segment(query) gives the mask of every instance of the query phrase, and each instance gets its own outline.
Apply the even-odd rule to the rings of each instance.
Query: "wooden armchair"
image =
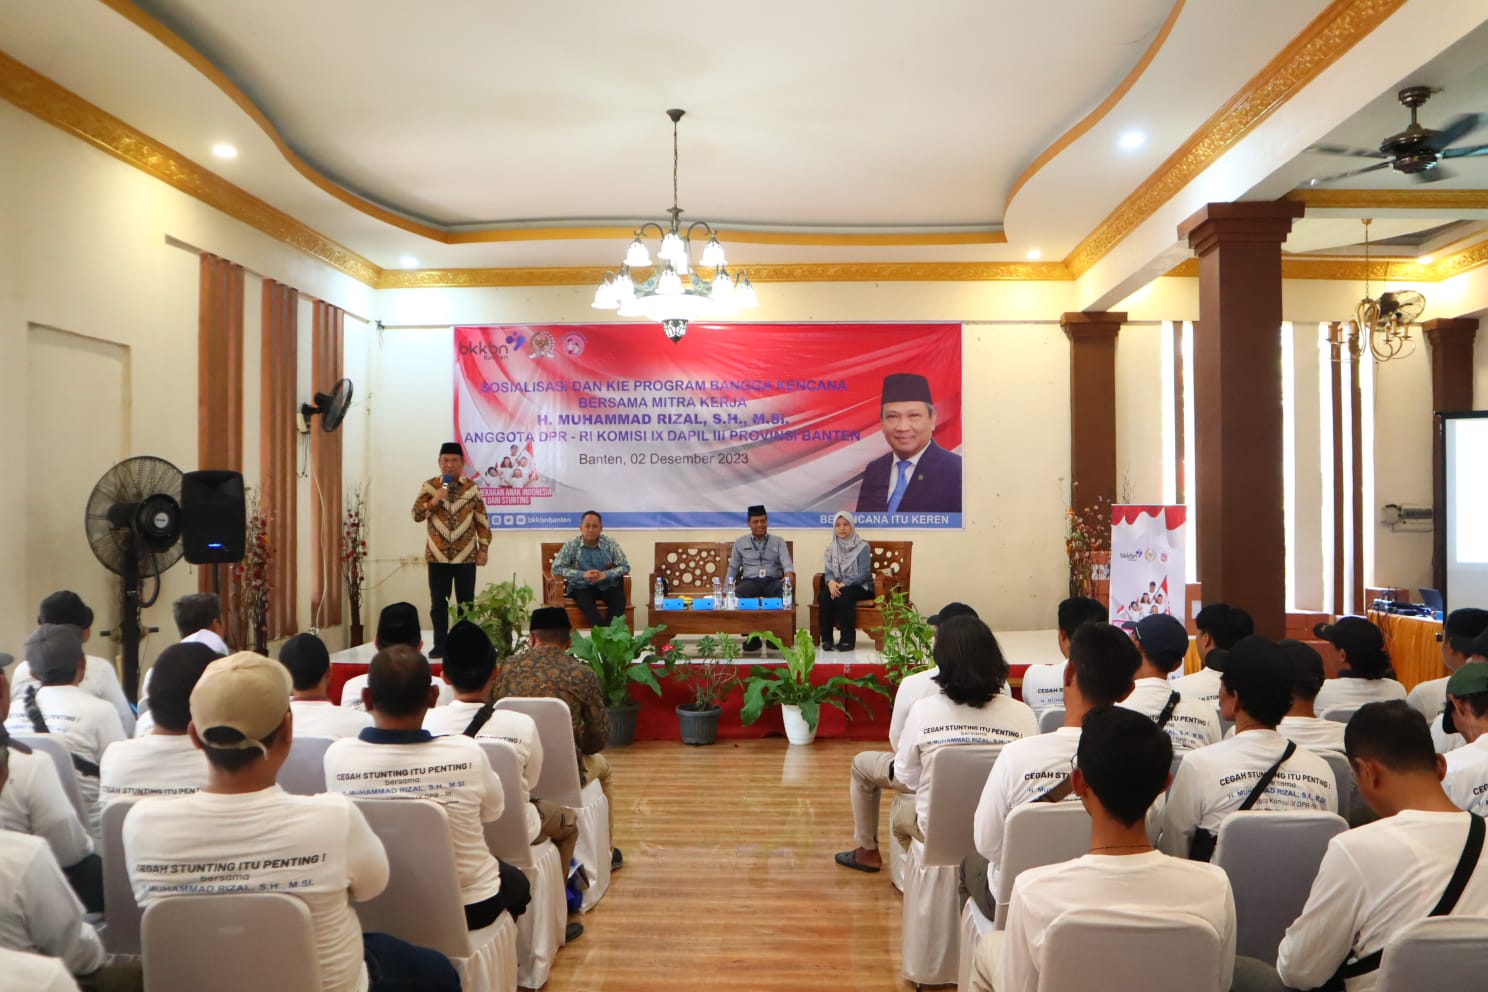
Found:
[[[657,578],[665,580],[668,596],[710,596],[714,579],[725,580],[733,542],[666,542],[655,544],[654,569],[649,578],[646,590],[647,602],[651,603]],[[769,630],[788,643],[794,635],[795,610],[743,611],[716,611],[686,611],[650,612],[650,623],[665,625],[666,629],[653,640],[658,646],[669,642],[675,635],[725,633],[743,635],[755,630]],[[793,542],[787,541],[787,549],[793,554]]]
[[[574,629],[588,629],[589,624],[574,601],[565,595],[566,581],[552,573],[553,561],[563,546],[562,542],[543,542],[540,546],[542,581],[542,605],[547,606],[565,607]],[[627,626],[635,630],[635,610],[632,598],[632,577],[628,574],[622,579],[626,604],[624,614]]]
[[[913,541],[870,541],[876,596],[884,596],[897,587],[902,589],[907,597],[910,593],[910,581]],[[856,610],[856,627],[870,633],[876,649],[882,650],[884,618],[882,612],[871,599],[858,602]],[[812,583],[813,595],[810,607],[810,629],[813,637],[818,643],[821,637],[820,612],[825,582],[823,573],[819,572],[814,575]]]

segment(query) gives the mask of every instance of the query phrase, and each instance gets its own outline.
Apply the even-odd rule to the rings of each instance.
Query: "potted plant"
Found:
[[[896,586],[885,596],[878,596],[875,603],[884,617],[882,655],[888,681],[896,686],[908,675],[924,670],[933,664],[932,654],[934,629],[911,603],[901,588]]]
[[[272,592],[271,568],[274,554],[268,531],[268,518],[257,493],[250,489],[247,496],[247,513],[245,535],[245,554],[242,560],[230,566],[230,575],[237,588],[229,595],[228,613],[234,633],[234,644],[252,644],[252,650],[267,656],[269,636],[269,614]],[[231,603],[236,598],[236,609]]]
[[[834,705],[851,719],[846,703],[854,698],[849,689],[865,689],[890,697],[889,693],[871,673],[854,679],[842,675],[834,676],[819,685],[813,684],[811,678],[816,656],[816,646],[808,630],[797,630],[793,646],[787,648],[773,632],[755,631],[748,636],[761,638],[781,653],[786,666],[774,668],[755,664],[743,681],[745,689],[741,718],[744,725],[751,725],[760,717],[766,705],[777,703],[782,706],[786,735],[791,744],[809,744],[815,738],[822,704]]]
[[[364,643],[365,634],[362,618],[362,599],[366,580],[367,528],[364,491],[362,485],[355,485],[347,494],[342,523],[342,573],[346,591],[346,604],[349,615],[349,647]]]
[[[608,626],[593,628],[588,635],[580,634],[574,637],[571,652],[590,666],[597,676],[608,707],[610,730],[609,747],[626,746],[633,742],[639,705],[627,695],[632,681],[646,686],[659,696],[662,690],[649,664],[655,655],[651,643],[654,636],[663,630],[663,626],[651,626],[640,632],[632,633],[621,615],[613,618]]]
[[[478,593],[474,601],[466,606],[456,606],[455,620],[467,620],[481,627],[487,634],[496,652],[498,666],[524,645],[523,631],[528,619],[536,595],[531,587],[525,584],[518,585],[514,575],[511,580],[491,584]]]
[[[675,661],[668,666],[674,677],[685,686],[692,696],[691,702],[676,707],[681,737],[683,744],[706,745],[716,743],[722,710],[721,703],[738,680],[734,663],[742,654],[740,643],[729,634],[722,634],[716,639],[710,635],[702,637],[696,646],[694,655],[690,658],[680,651],[675,651]]]

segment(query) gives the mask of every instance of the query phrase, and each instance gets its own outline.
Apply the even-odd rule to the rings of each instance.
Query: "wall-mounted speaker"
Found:
[[[198,564],[209,564],[241,561],[245,555],[246,533],[246,508],[243,476],[239,472],[223,470],[202,470],[184,473],[182,481],[181,516],[182,523],[181,532],[185,560]]]

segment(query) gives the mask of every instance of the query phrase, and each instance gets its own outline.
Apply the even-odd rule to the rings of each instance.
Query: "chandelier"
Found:
[[[668,339],[675,343],[683,339],[690,321],[702,319],[725,319],[758,306],[755,290],[743,269],[731,274],[726,267],[725,253],[714,228],[704,221],[695,221],[684,228],[681,224],[682,209],[678,205],[678,153],[677,124],[686,111],[674,108],[666,112],[673,124],[673,204],[667,225],[649,221],[637,229],[618,273],[606,273],[594,296],[593,308],[618,311],[621,317],[637,317],[661,323]],[[690,257],[694,233],[707,240],[695,265]],[[660,239],[654,265],[644,237],[651,231]],[[652,267],[650,277],[637,282],[636,271]],[[711,270],[711,276],[704,276],[698,269]]]
[[[1346,352],[1348,358],[1357,361],[1367,349],[1378,364],[1414,353],[1414,344],[1409,327],[1424,311],[1427,302],[1422,294],[1410,290],[1384,291],[1377,300],[1369,295],[1370,260],[1369,249],[1369,218],[1363,218],[1365,276],[1364,297],[1355,306],[1350,328],[1343,324],[1333,324],[1329,336],[1330,343]]]

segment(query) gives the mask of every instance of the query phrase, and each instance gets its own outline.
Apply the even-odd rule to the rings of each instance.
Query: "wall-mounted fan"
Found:
[[[122,578],[120,631],[124,665],[124,689],[133,702],[138,684],[142,608],[153,605],[160,591],[159,576],[182,557],[182,472],[169,461],[145,455],[114,464],[95,485],[86,506],[85,533],[93,553],[104,566]],[[155,579],[154,589],[147,600],[143,594],[146,579]]]
[[[313,418],[317,415],[321,416],[321,424],[323,431],[332,432],[338,429],[344,419],[353,397],[353,385],[350,379],[343,378],[335,384],[330,393],[314,393],[314,402],[303,404],[299,408],[297,425],[300,434],[309,434]]]
[[[1442,160],[1488,155],[1488,144],[1454,147],[1455,143],[1485,123],[1485,115],[1472,113],[1459,115],[1440,131],[1424,127],[1417,122],[1417,112],[1437,90],[1427,86],[1414,86],[1401,89],[1396,97],[1410,112],[1410,123],[1404,130],[1383,139],[1377,150],[1328,145],[1313,146],[1309,151],[1360,158],[1382,159],[1372,165],[1308,181],[1311,186],[1353,177],[1389,167],[1420,182],[1434,182],[1451,177],[1452,173],[1440,167]]]

